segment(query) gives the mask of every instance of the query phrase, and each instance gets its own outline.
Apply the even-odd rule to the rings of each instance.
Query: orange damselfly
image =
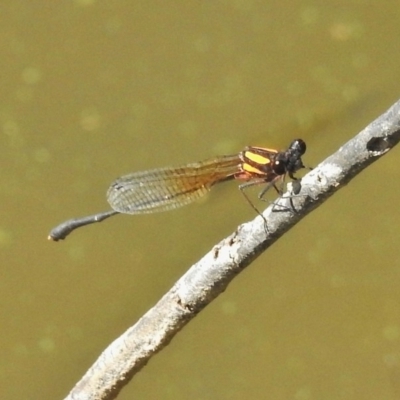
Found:
[[[143,214],[171,210],[188,204],[205,195],[215,184],[231,179],[235,179],[244,182],[238,186],[249,203],[256,209],[243,190],[249,186],[267,184],[259,195],[260,199],[271,186],[281,193],[276,186],[277,181],[284,178],[287,173],[291,179],[296,180],[295,173],[304,166],[301,159],[306,150],[306,143],[300,139],[295,139],[286,150],[282,151],[266,148],[249,146],[239,153],[234,155],[222,156],[200,162],[188,164],[178,167],[161,168],[132,173],[121,177],[111,184],[107,193],[107,199],[113,210],[85,217],[68,220],[54,228],[50,233],[48,239],[56,241],[63,239],[74,230],[82,226],[102,221],[116,214]]]

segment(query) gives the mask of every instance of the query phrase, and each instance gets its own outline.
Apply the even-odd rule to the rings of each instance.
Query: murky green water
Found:
[[[0,167],[1,338],[0,393],[4,399],[62,399],[103,349],[150,308],[189,266],[240,223],[255,216],[232,182],[215,189],[205,202],[164,214],[132,217],[118,216],[97,226],[83,228],[61,243],[46,242],[49,229],[65,219],[108,209],[104,194],[115,177],[133,171],[206,159],[215,155],[239,152],[245,145],[285,148],[293,138],[302,137],[309,146],[303,161],[315,166],[400,98],[399,81],[400,55],[398,49],[400,4],[395,1],[372,2],[298,1],[269,2],[251,1],[179,2],[139,1],[103,2],[75,0],[56,4],[4,1],[0,15],[1,59],[0,121],[2,152]],[[394,149],[296,227],[235,280],[228,290],[180,333],[166,350],[155,357],[121,394],[119,398],[172,399],[397,399],[400,395],[400,278],[398,192],[398,149]]]

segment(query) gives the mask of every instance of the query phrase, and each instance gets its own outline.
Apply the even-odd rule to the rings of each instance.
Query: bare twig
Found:
[[[123,386],[147,363],[152,356],[168,344],[177,332],[181,329],[217,296],[225,290],[230,281],[289,229],[369,165],[385,154],[400,141],[400,100],[391,108],[302,179],[300,195],[290,198],[286,194],[278,202],[284,212],[273,212],[271,205],[263,214],[268,223],[267,230],[264,224],[264,220],[259,216],[252,221],[239,226],[235,232],[218,244],[186,273],[156,305],[151,309],[135,324],[109,346],[72,390],[66,399],[75,400],[114,399]],[[288,211],[288,203],[293,203],[296,212]]]

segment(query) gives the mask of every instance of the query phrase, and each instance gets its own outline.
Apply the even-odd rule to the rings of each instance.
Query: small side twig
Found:
[[[156,305],[151,309],[133,326],[124,333],[108,347],[72,390],[66,399],[75,400],[114,399],[123,386],[147,363],[152,356],[166,346],[178,332],[208,304],[226,289],[231,280],[288,230],[348,182],[365,168],[385,154],[400,141],[400,100],[385,113],[319,165],[301,180],[301,193],[291,198],[287,193],[277,202],[284,208],[290,202],[297,212],[273,212],[271,205],[263,214],[269,225],[265,230],[264,220],[259,216],[252,221],[239,226],[235,232],[218,244],[186,273]]]

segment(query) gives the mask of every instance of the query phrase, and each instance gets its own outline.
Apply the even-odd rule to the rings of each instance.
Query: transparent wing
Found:
[[[231,177],[238,172],[241,162],[238,154],[230,156],[224,156],[201,162],[189,164],[175,168],[162,168],[133,173],[119,178],[109,187],[107,194],[107,199],[112,208],[116,211],[129,214],[138,214],[165,211],[180,207],[192,202],[201,197],[210,190],[212,185]]]

